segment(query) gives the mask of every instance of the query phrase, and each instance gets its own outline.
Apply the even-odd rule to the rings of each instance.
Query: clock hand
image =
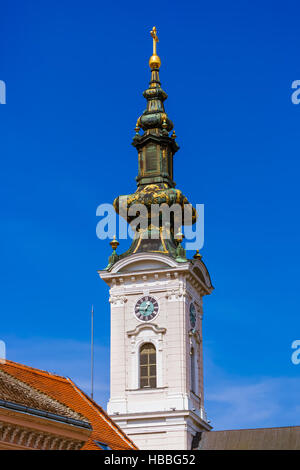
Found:
[[[147,306],[146,313],[147,311],[150,315],[152,313],[151,306],[151,302],[148,301],[147,304],[148,304]]]
[[[139,309],[141,310],[145,310],[143,311],[147,310],[148,306],[147,304],[144,306],[140,305]]]
[[[141,305],[139,308],[141,312],[142,310],[144,313],[145,314],[149,312],[150,313],[148,309],[150,305],[151,307],[151,302],[149,301],[148,300],[144,306]]]
[[[143,308],[141,305],[140,308],[145,309],[147,309],[150,304],[150,303],[148,300]]]

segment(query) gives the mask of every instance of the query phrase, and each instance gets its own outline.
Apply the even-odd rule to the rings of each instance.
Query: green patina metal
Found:
[[[112,253],[109,257],[108,260],[108,264],[106,268],[105,269],[105,270],[109,270],[119,259],[118,253],[117,255],[115,248]]]
[[[182,247],[181,242],[178,242],[178,244],[176,250],[176,261],[179,262],[186,262],[187,260],[186,256],[186,252],[184,248]]]
[[[178,214],[171,214],[170,223],[166,227],[160,213],[157,224],[153,224],[151,208],[154,204],[171,206],[176,203],[181,209],[180,218],[184,226],[187,213],[191,224],[195,222],[197,217],[196,210],[189,204],[188,200],[181,191],[175,188],[176,184],[173,179],[173,158],[179,147],[176,141],[175,131],[170,135],[173,128],[173,123],[167,116],[164,106],[167,95],[161,87],[159,76],[159,69],[152,66],[150,84],[143,94],[147,101],[147,107],[143,114],[138,118],[132,144],[138,151],[138,162],[137,189],[133,194],[118,196],[113,203],[116,212],[130,224],[135,218],[137,214],[129,215],[128,211],[134,204],[142,204],[147,210],[143,226],[149,229],[136,231],[134,238],[130,247],[125,253],[117,256],[115,249],[109,259],[109,263],[106,269],[109,270],[117,260],[124,258],[134,253],[147,252],[162,253],[175,259],[179,262],[187,262],[185,249],[181,245],[182,240],[177,240],[173,230],[176,225]]]

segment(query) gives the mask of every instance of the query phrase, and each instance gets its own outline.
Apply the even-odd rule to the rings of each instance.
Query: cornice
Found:
[[[0,447],[25,449],[32,450],[79,450],[83,445],[85,441],[71,440],[61,436],[40,431],[33,428],[28,428],[4,422],[0,420]]]
[[[165,334],[167,330],[165,329],[167,328],[161,328],[156,325],[157,324],[148,323],[146,324],[137,325],[134,330],[131,330],[127,332],[128,337],[135,336],[139,334],[141,330],[150,329],[156,333],[159,334]]]

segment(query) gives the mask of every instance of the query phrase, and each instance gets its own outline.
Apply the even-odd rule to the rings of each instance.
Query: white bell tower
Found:
[[[99,271],[99,275],[110,287],[111,321],[111,387],[108,413],[135,443],[141,449],[191,449],[193,437],[197,439],[197,433],[211,428],[207,422],[204,406],[202,340],[203,297],[213,290],[208,272],[200,257],[186,262],[179,262],[164,254],[148,252],[133,254],[117,261],[109,271]]]
[[[147,101],[147,107],[137,121],[132,143],[138,154],[137,190],[133,194],[117,197],[114,202],[115,211],[130,224],[139,211],[139,224],[130,247],[126,252],[119,255],[115,251],[119,243],[115,239],[110,242],[113,249],[108,266],[98,274],[110,286],[111,322],[111,386],[108,412],[114,420],[141,449],[190,449],[195,445],[201,431],[210,429],[204,407],[202,337],[203,297],[211,293],[213,289],[208,272],[198,251],[191,260],[187,259],[185,249],[181,244],[184,237],[178,229],[182,226],[197,223],[197,213],[188,200],[176,186],[173,176],[173,157],[179,149],[173,123],[167,115],[164,103],[168,96],[161,87],[159,72],[161,61],[157,54],[157,31],[154,26],[151,32],[153,40],[153,53],[150,58],[151,80],[143,95]],[[154,217],[152,209],[155,205],[159,210]],[[171,216],[166,220],[165,214]]]

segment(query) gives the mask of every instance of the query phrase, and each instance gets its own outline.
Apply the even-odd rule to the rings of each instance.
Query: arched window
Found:
[[[155,346],[151,343],[147,343],[141,346],[140,353],[140,388],[156,388],[156,351]]]

